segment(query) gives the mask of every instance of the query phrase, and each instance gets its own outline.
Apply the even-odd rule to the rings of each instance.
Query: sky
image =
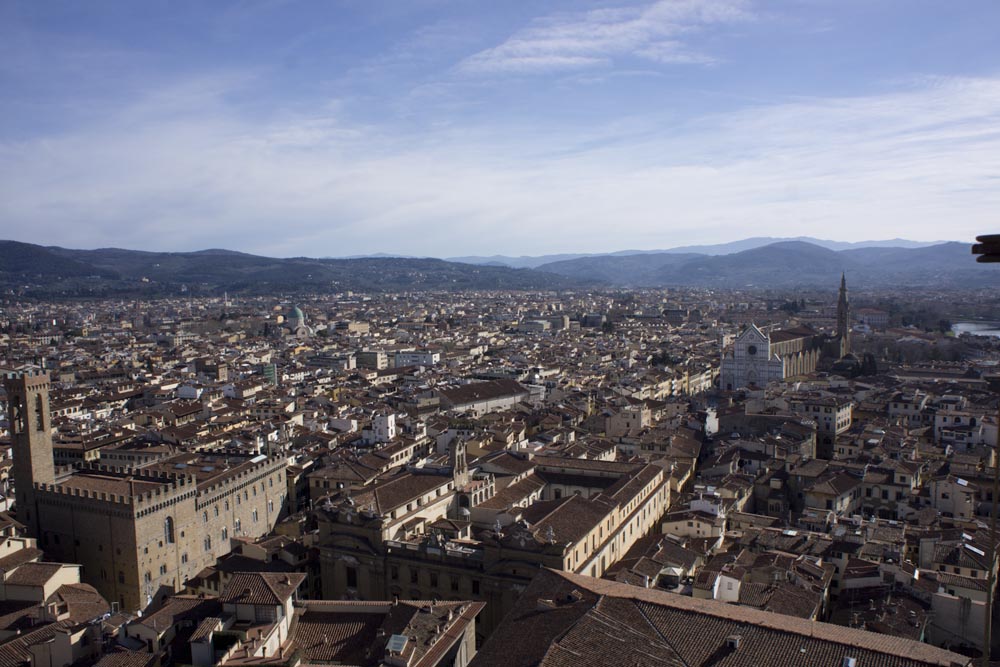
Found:
[[[4,0],[0,13],[0,238],[75,248],[117,247],[165,251],[223,248],[279,257],[390,253],[419,256],[518,255],[667,248],[761,236],[806,236],[845,241],[894,238],[971,241],[977,234],[1000,232],[1000,3],[995,0],[570,0],[249,0],[244,2],[165,0]]]

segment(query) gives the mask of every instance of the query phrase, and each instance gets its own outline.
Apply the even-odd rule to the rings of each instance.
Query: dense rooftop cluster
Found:
[[[910,316],[864,294],[850,312],[831,294],[781,295],[693,290],[559,293],[487,292],[297,297],[173,299],[149,302],[14,302],[0,309],[4,415],[0,428],[4,531],[0,557],[7,612],[0,619],[0,662],[22,665],[55,635],[61,656],[52,664],[309,664],[392,665],[539,664],[603,664],[641,639],[659,664],[799,664],[802,650],[832,664],[964,664],[983,647],[983,611],[997,596],[989,587],[992,448],[998,429],[994,379],[1000,348],[994,341],[903,324]],[[758,347],[771,370],[756,376]],[[510,653],[511,636],[526,638]]]

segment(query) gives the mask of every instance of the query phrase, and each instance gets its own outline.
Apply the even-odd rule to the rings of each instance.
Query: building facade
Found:
[[[269,533],[283,512],[286,494],[285,474],[286,460],[281,457],[184,453],[156,461],[143,467],[118,467],[90,463],[71,468],[54,468],[51,437],[47,428],[49,376],[45,375],[10,376],[5,380],[14,435],[17,509],[32,527],[28,530],[48,556],[55,560],[82,564],[81,579],[124,610],[136,610],[183,587],[184,582],[231,550],[231,540],[240,536],[257,537]]]
[[[838,298],[836,322],[836,330],[833,335],[823,334],[807,326],[801,326],[765,333],[751,323],[738,335],[730,348],[724,350],[720,366],[719,388],[728,392],[745,388],[764,387],[770,382],[815,372],[822,359],[826,358],[834,361],[847,357],[851,350],[851,321],[846,276],[842,275]]]
[[[773,381],[779,381],[785,377],[784,362],[780,356],[772,352],[770,337],[752,324],[737,336],[730,351],[723,356],[720,372],[720,389],[731,391],[749,387],[763,387]]]
[[[495,491],[487,464],[473,477],[465,465],[463,451],[451,454],[451,466],[438,474],[405,472],[380,483],[335,496],[318,510],[323,596],[329,599],[404,599],[479,600],[488,603],[479,618],[481,633],[490,634],[541,567],[602,577],[641,538],[659,529],[659,520],[670,504],[670,473],[661,466],[538,456],[522,462],[525,471],[501,493]]]

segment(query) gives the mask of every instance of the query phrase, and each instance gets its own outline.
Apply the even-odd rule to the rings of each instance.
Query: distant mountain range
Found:
[[[567,255],[531,269],[423,258],[399,257],[335,258],[270,258],[221,249],[176,253],[149,252],[118,249],[77,250],[0,240],[0,289],[45,297],[179,294],[184,293],[254,293],[338,291],[381,292],[412,290],[555,290],[607,287],[696,287],[794,289],[799,288],[836,288],[841,272],[847,272],[851,286],[866,288],[971,288],[1000,285],[1000,267],[975,263],[969,244],[950,242],[931,245],[902,241],[900,246],[886,246],[884,242],[836,244],[834,248],[799,240],[762,243],[763,239],[750,239],[715,246],[583,256]]]
[[[781,242],[798,241],[837,251],[873,247],[916,248],[942,244],[946,241],[922,242],[900,239],[853,242],[832,241],[802,236],[797,237],[755,237],[719,244],[683,246],[659,250],[625,250],[608,253],[586,253],[512,257],[504,255],[449,257],[447,261],[521,268],[535,268],[556,262],[578,259],[586,257],[611,256],[625,256],[649,254],[682,253],[691,253],[711,256],[732,254]]]
[[[890,247],[872,246],[835,250],[800,241],[783,241],[724,255],[712,255],[689,252],[669,252],[622,256],[598,256],[559,261],[541,265],[536,269],[572,278],[599,280],[613,286],[650,287],[679,286],[731,288],[769,288],[836,287],[842,272],[849,274],[851,285],[871,288],[906,287],[970,288],[1000,284],[1000,268],[976,263],[968,244],[952,242],[920,247]]]
[[[192,252],[164,253],[117,249],[80,250],[42,246],[12,241],[0,241],[0,288],[45,297],[76,296],[149,295],[187,293],[252,293],[337,291],[472,290],[493,289],[516,290],[563,289],[585,285],[599,286],[596,282],[525,269],[464,264],[436,259],[398,258],[316,259],[304,257],[281,259],[217,249]]]

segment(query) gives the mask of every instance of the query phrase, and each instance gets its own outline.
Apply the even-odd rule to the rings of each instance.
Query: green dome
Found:
[[[301,325],[305,323],[305,317],[303,313],[299,307],[295,306],[289,319],[297,320],[297,324]]]

